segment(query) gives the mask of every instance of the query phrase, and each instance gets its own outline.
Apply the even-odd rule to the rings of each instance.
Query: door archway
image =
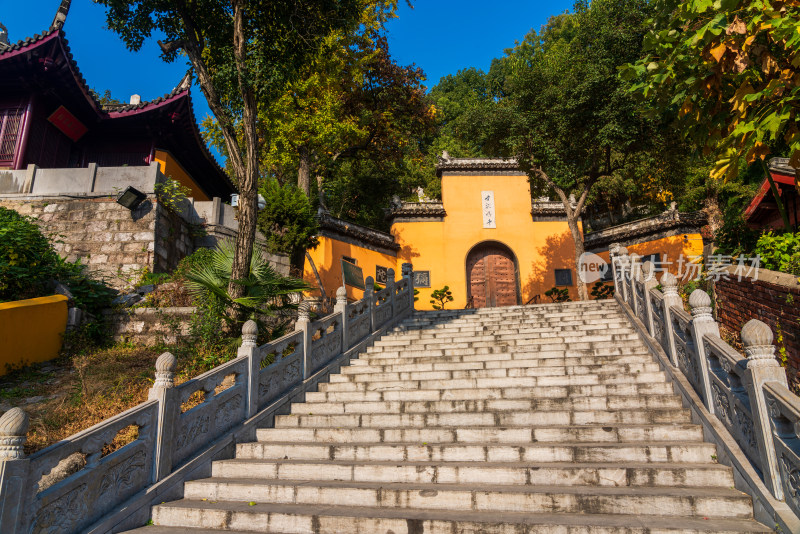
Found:
[[[509,248],[501,243],[493,241],[487,241],[475,245],[468,254],[466,261],[468,301],[476,308],[487,307],[510,306],[519,304],[519,280],[516,256]]]

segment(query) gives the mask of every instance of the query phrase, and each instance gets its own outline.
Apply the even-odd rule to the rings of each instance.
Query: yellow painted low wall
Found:
[[[68,309],[67,304],[68,299],[63,294],[4,303],[0,303],[0,375],[6,374],[9,370],[36,362],[46,361],[57,357],[61,348],[63,335],[66,329]]]

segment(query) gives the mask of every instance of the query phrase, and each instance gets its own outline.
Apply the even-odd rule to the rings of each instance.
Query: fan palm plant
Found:
[[[210,255],[209,261],[194,265],[186,274],[186,286],[190,293],[201,298],[210,298],[222,304],[227,311],[224,318],[229,328],[244,319],[252,319],[257,321],[266,316],[288,317],[297,307],[299,294],[310,287],[303,281],[296,278],[284,276],[274,270],[263,256],[260,250],[255,249],[251,256],[249,277],[235,282],[245,287],[243,296],[232,299],[228,292],[236,244],[232,241],[220,241]]]

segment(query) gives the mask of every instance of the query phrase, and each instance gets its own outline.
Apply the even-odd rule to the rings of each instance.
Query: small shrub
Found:
[[[554,287],[544,293],[548,297],[555,303],[562,302],[571,301],[568,288],[562,288]]]
[[[613,297],[614,293],[614,285],[609,285],[601,281],[596,281],[591,290],[591,296],[597,299],[607,299]]]
[[[434,290],[431,294],[432,300],[431,298],[430,302],[435,310],[444,310],[447,303],[454,300],[452,293],[447,285],[440,289]]]
[[[183,185],[169,177],[164,183],[155,183],[154,190],[159,203],[163,205],[168,211],[175,213],[180,213],[181,205],[191,193],[191,189]]]
[[[800,232],[789,232],[777,235],[770,231],[761,235],[756,244],[755,252],[760,258],[761,262],[761,266],[767,269],[783,272],[795,275],[800,275]]]

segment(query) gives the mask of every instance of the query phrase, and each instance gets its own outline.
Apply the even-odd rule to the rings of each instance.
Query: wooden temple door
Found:
[[[518,304],[517,284],[515,263],[510,251],[498,245],[488,244],[474,248],[470,253],[467,259],[468,284],[474,308],[486,307],[509,306]]]

